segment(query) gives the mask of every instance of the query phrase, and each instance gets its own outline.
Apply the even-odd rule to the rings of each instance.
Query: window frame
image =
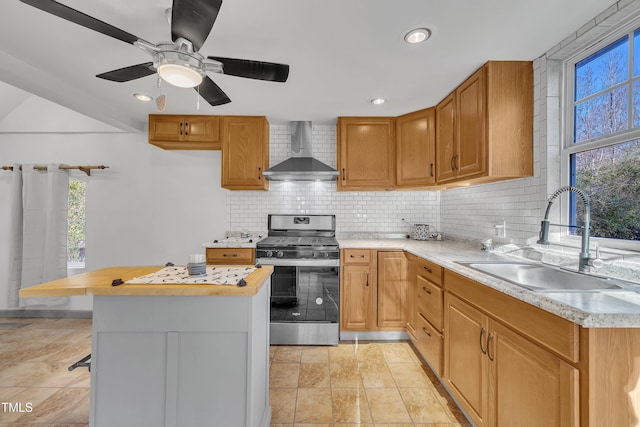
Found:
[[[628,60],[629,74],[632,78],[625,80],[624,84],[613,85],[610,89],[626,85],[630,88],[627,110],[628,120],[633,126],[633,91],[634,35],[635,31],[640,31],[640,15],[625,23],[613,29],[596,41],[589,44],[584,48],[566,58],[562,62],[563,77],[562,82],[563,86],[560,98],[560,123],[561,127],[560,156],[560,178],[563,185],[569,185],[571,177],[571,155],[581,152],[640,139],[640,126],[605,136],[592,140],[574,143],[575,131],[575,65],[581,61],[615,43],[625,36],[629,36],[630,53]],[[604,247],[640,251],[640,241],[595,237],[591,236],[592,242]],[[566,197],[560,199],[560,208],[561,222],[570,224],[574,221],[570,216],[571,204]],[[582,237],[570,234],[570,229],[566,228],[562,233],[562,238],[578,246]],[[636,81],[640,77],[635,77]]]

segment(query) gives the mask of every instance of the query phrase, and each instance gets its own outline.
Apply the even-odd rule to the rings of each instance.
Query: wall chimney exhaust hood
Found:
[[[263,174],[267,180],[276,181],[333,181],[337,179],[338,175],[338,171],[313,157],[311,148],[312,138],[312,123],[308,121],[299,121],[295,122],[290,122],[291,134],[291,157],[284,161],[264,171]]]

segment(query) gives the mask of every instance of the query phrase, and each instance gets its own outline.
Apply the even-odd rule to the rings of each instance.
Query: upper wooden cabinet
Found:
[[[401,116],[396,118],[396,152],[395,187],[404,189],[429,187],[436,184],[436,170],[435,129],[435,108],[429,108]]]
[[[460,183],[479,183],[530,176],[533,174],[533,151],[532,147],[533,127],[533,72],[532,63],[528,61],[489,61],[436,106],[436,149],[437,155],[436,168],[437,184]]]
[[[224,116],[222,120],[222,187],[233,190],[268,190],[268,182],[262,174],[269,164],[269,125],[265,117],[247,116]]]
[[[149,115],[149,129],[148,133],[149,143],[165,149],[180,150],[219,150],[221,147],[220,134],[220,118],[216,116],[200,115]]]
[[[340,174],[337,187],[338,191],[353,190],[391,190],[394,186],[395,154],[395,117],[338,117],[337,157],[338,169]]]

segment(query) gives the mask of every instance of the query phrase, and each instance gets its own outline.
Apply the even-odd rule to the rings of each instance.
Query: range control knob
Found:
[[[284,255],[283,251],[278,251],[277,250],[276,255],[278,258],[282,258]]]
[[[319,253],[314,251],[312,256],[314,257],[312,258],[318,258],[319,254]]]
[[[271,257],[273,256],[273,251],[269,250],[267,251],[266,252],[266,256],[270,258]]]

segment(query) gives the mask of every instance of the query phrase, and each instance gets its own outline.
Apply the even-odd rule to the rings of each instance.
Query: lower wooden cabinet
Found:
[[[474,306],[447,292],[445,296],[445,323],[444,380],[450,391],[470,417],[476,426],[553,426],[562,427],[579,425],[579,371],[546,349],[532,342]]]
[[[206,264],[233,265],[251,265],[255,264],[255,249],[251,248],[206,248]]]
[[[382,328],[389,327],[403,329],[406,325],[408,317],[407,305],[408,295],[408,261],[403,251],[386,251],[377,253],[377,327]]]
[[[340,323],[341,330],[350,331],[366,331],[372,329],[375,324],[375,293],[376,286],[375,277],[372,273],[371,256],[371,250],[365,249],[343,249],[341,255],[342,262],[341,271],[340,310]]]
[[[341,330],[348,331],[405,331],[408,317],[407,303],[407,293],[409,288],[408,277],[408,261],[404,251],[380,251],[365,249],[343,249],[341,255],[342,262],[341,271]]]

